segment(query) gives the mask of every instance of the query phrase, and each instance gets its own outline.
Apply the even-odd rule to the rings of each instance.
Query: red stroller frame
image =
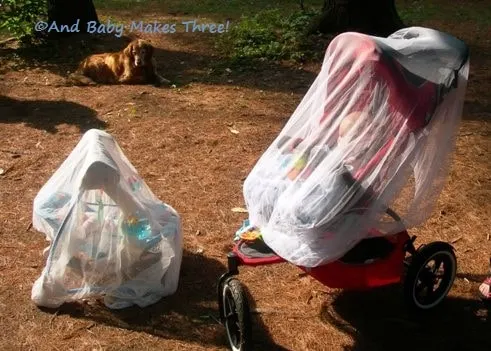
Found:
[[[440,304],[447,295],[455,280],[457,262],[452,246],[444,242],[433,242],[418,248],[414,246],[415,236],[411,237],[405,229],[391,236],[382,236],[372,229],[374,235],[360,242],[340,259],[325,265],[311,268],[298,267],[327,287],[354,290],[371,289],[403,282],[404,298],[410,308],[421,310],[428,310]],[[225,326],[229,343],[233,351],[251,350],[251,321],[248,301],[240,283],[234,276],[239,274],[238,266],[259,266],[285,262],[285,260],[277,255],[260,240],[251,243],[242,240],[237,242],[227,257],[229,270],[218,279],[217,294],[221,322]],[[398,108],[407,119],[405,123],[409,130],[414,132],[424,127],[429,121],[446,88],[430,82],[422,80],[382,54],[378,58],[375,67],[377,74],[385,80],[392,91],[391,99],[405,98],[390,103]],[[390,140],[366,166],[354,174],[346,171],[344,175],[345,181],[360,187],[367,194],[361,202],[370,200],[370,189],[363,189],[360,181],[392,145]],[[395,220],[401,222],[400,217],[388,207],[387,214]],[[374,50],[374,45],[368,41],[365,50]],[[405,102],[411,101],[411,107]],[[453,84],[457,83],[456,77]]]

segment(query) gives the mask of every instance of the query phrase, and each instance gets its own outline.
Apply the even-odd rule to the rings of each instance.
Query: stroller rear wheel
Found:
[[[228,278],[223,284],[221,297],[223,302],[223,309],[224,323],[226,330],[229,343],[232,351],[247,351],[251,349],[251,323],[249,306],[246,296],[239,280],[235,278]]]
[[[413,256],[409,265],[404,283],[404,293],[406,301],[411,308],[422,310],[428,310],[433,308],[440,304],[447,295],[453,284],[456,273],[456,258],[452,246],[444,242],[434,242],[420,248]]]

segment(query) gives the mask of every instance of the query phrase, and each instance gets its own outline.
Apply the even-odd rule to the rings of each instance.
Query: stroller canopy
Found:
[[[320,73],[280,134],[261,157],[244,183],[244,195],[250,216],[250,223],[260,229],[264,240],[277,254],[297,265],[311,267],[325,264],[340,258],[362,239],[372,235],[389,235],[422,223],[431,212],[433,205],[443,186],[462,110],[468,75],[468,49],[464,43],[450,35],[426,28],[412,27],[398,31],[387,38],[382,38],[355,33],[344,33],[332,40],[327,50]]]
[[[46,266],[32,288],[32,299],[38,306],[57,307],[66,301],[75,300],[97,294],[104,294],[107,307],[122,308],[136,304],[143,307],[155,302],[164,296],[174,293],[178,283],[182,252],[182,241],[179,216],[174,209],[157,199],[122,152],[115,140],[107,133],[97,130],[87,131],[79,143],[60,167],[42,188],[34,200],[33,217],[33,227],[44,233],[50,242]]]

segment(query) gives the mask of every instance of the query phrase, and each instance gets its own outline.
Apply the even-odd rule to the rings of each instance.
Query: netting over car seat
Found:
[[[33,227],[44,233],[50,244],[45,268],[32,289],[32,299],[37,305],[54,308],[65,302],[102,294],[106,305],[111,308],[124,308],[135,304],[143,307],[154,303],[163,297],[174,293],[177,289],[182,255],[182,239],[179,216],[173,208],[162,202],[153,194],[126,157],[113,137],[105,132],[93,129],[86,132],[73,151],[38,193],[34,201],[33,212]]]
[[[464,43],[450,35],[426,28],[413,27],[398,31],[385,39],[352,32],[342,34],[333,39],[327,50],[320,73],[280,134],[260,158],[244,183],[244,195],[251,225],[260,229],[264,240],[278,255],[299,266],[313,267],[331,262],[339,258],[376,229],[384,236],[421,224],[430,214],[435,201],[443,186],[461,116],[468,75],[468,49]],[[391,217],[385,216],[388,209]]]

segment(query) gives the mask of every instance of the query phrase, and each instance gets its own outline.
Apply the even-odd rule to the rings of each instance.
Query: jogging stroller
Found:
[[[423,223],[430,214],[444,183],[461,116],[469,69],[468,48],[463,42],[447,34],[421,27],[412,27],[400,30],[385,38],[350,32],[339,35],[329,44],[319,75],[277,138],[260,158],[245,181],[243,189],[249,218],[237,232],[233,249],[228,255],[228,271],[218,281],[218,302],[221,322],[225,325],[230,346],[234,350],[248,350],[251,340],[251,324],[248,303],[237,276],[239,266],[257,266],[283,262],[291,262],[326,286],[347,289],[368,289],[403,282],[404,297],[410,307],[427,310],[439,305],[452,287],[456,272],[456,258],[452,246],[444,242],[433,242],[416,248],[407,230]]]

